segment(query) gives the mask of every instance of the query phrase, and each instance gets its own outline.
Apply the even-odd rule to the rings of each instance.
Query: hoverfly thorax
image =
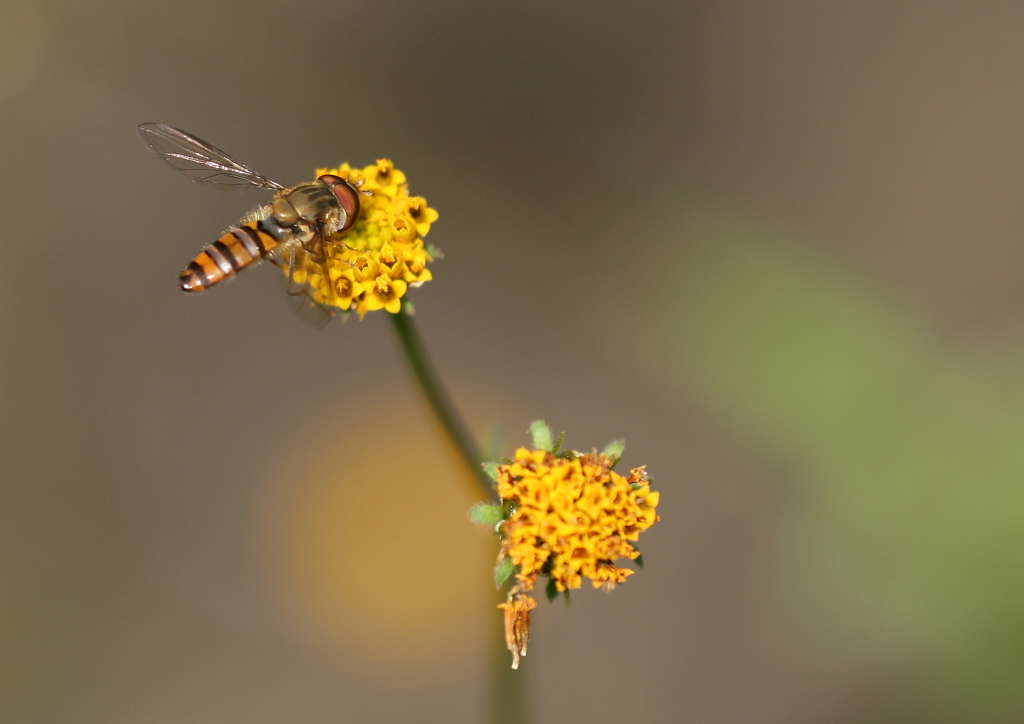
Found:
[[[321,224],[333,231],[347,221],[347,214],[330,188],[325,183],[313,182],[299,185],[279,193],[273,203],[274,214],[280,218],[282,222],[294,224],[301,222],[307,224]]]

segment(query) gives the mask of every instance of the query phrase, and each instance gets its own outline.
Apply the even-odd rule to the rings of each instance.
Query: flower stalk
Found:
[[[407,300],[403,299],[401,311],[389,315],[399,339],[403,352],[418,383],[436,417],[478,485],[477,495],[482,492],[491,500],[497,502],[497,493],[491,480],[482,468],[483,462],[475,441],[459,414],[431,362],[417,330]]]
[[[405,357],[431,409],[477,484],[473,491],[478,494],[482,492],[492,502],[500,502],[493,482],[483,468],[483,462],[476,443],[462,419],[433,366],[420,337],[407,301],[403,299],[402,309],[397,313],[389,314]],[[496,626],[493,637],[491,721],[495,724],[524,724],[528,721],[526,684],[523,672],[512,671],[508,666],[504,626]]]

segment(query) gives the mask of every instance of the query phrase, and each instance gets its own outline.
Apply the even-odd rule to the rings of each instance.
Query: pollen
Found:
[[[335,234],[326,245],[326,264],[320,264],[307,254],[301,256],[302,268],[291,271],[295,279],[308,285],[313,301],[343,310],[357,312],[361,319],[367,312],[383,309],[395,314],[401,309],[401,300],[410,287],[417,287],[433,278],[427,265],[434,260],[423,240],[439,215],[423,197],[409,197],[406,175],[387,158],[361,169],[353,168],[346,163],[337,168],[317,168],[316,175],[333,174],[350,182],[360,190],[360,214],[355,223],[345,232]]]

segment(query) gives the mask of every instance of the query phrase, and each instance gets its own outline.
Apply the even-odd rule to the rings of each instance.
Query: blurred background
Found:
[[[4,722],[480,722],[485,717],[494,620],[489,580],[496,544],[465,517],[474,495],[410,382],[384,312],[314,332],[289,313],[273,269],[261,268],[195,299],[178,292],[175,276],[199,250],[265,196],[217,192],[184,182],[147,152],[134,130],[141,121],[169,122],[208,140],[285,185],[310,179],[314,167],[392,158],[441,215],[429,238],[446,252],[429,284],[412,292],[421,329],[441,373],[481,439],[525,444],[528,421],[542,416],[577,449],[626,438],[626,466],[647,464],[662,495],[662,522],[643,537],[646,569],[610,595],[584,589],[571,608],[540,603],[525,668],[535,722],[1012,722],[1024,718],[1024,10],[1016,2],[356,2],[138,3],[119,0],[2,0],[0,15],[0,717]]]

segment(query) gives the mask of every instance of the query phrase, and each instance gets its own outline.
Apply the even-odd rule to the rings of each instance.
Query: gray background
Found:
[[[505,453],[525,441],[528,421],[543,416],[579,449],[626,437],[628,466],[647,463],[662,494],[662,522],[643,537],[646,569],[610,595],[581,591],[570,610],[541,603],[525,668],[536,721],[690,722],[1019,721],[1024,708],[1024,24],[1020,3],[173,2],[3,0],[0,20],[0,720],[14,722],[477,722],[485,712],[492,610],[487,589],[494,542],[464,518],[474,499],[407,377],[383,312],[315,332],[289,314],[271,269],[259,269],[193,300],[176,290],[175,276],[201,247],[263,197],[193,187],[156,162],[134,134],[139,121],[165,121],[197,134],[286,185],[308,179],[315,167],[392,158],[441,215],[429,238],[444,250],[433,281],[412,293],[421,327],[441,372],[482,438],[506,433]]]

